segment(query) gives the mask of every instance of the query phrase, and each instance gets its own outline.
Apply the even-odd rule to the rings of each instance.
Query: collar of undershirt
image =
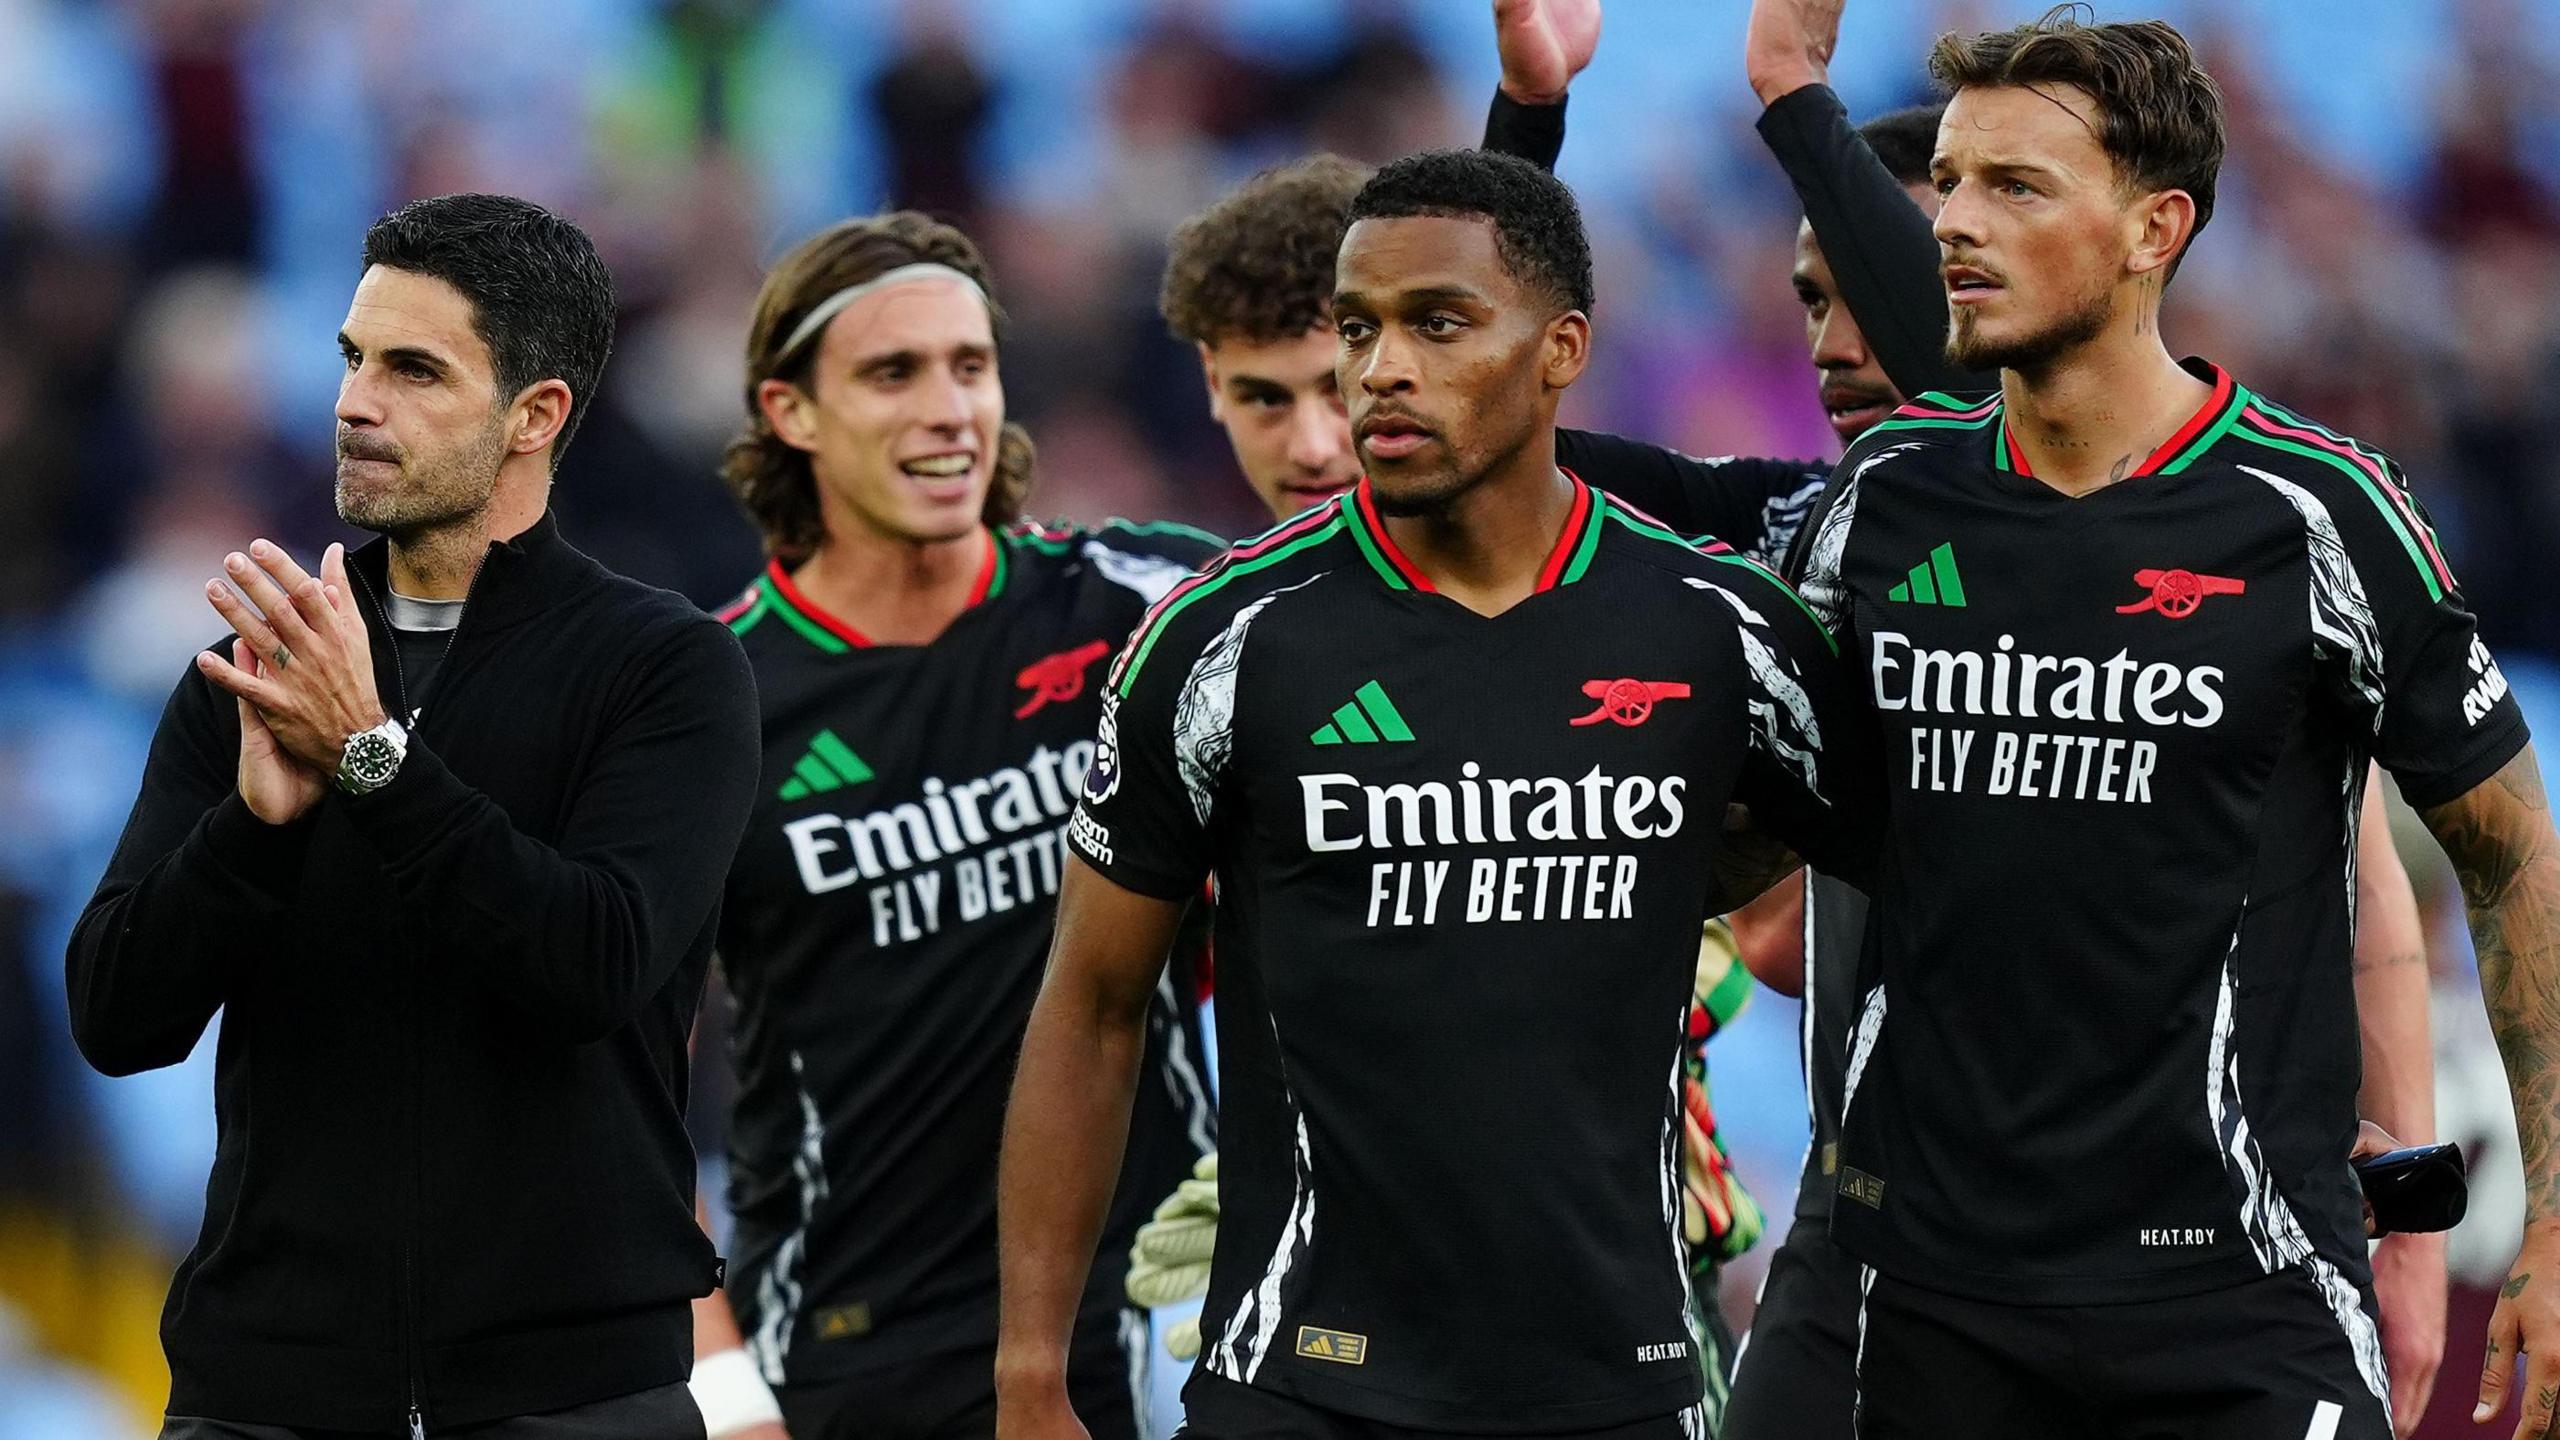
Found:
[[[462,599],[438,600],[412,597],[388,590],[385,609],[390,625],[396,630],[417,633],[450,632],[458,626],[466,601]]]

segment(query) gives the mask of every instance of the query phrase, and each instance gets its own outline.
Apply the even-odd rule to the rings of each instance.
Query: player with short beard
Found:
[[[2175,362],[2157,337],[2162,288],[2210,212],[2222,141],[2219,94],[2168,25],[2078,25],[2060,11],[2033,26],[1940,42],[1932,67],[1953,93],[1932,164],[1957,363],[2001,366],[1999,392],[1976,400],[1928,394],[1875,427],[1845,459],[1805,557],[1805,592],[1876,682],[1894,793],[1869,949],[1881,959],[1851,1049],[1834,1232],[1870,1268],[1858,1376],[1862,1436],[2066,1433],[2152,1418],[2184,1435],[2389,1434],[2387,1379],[2362,1288],[2365,1261],[2354,1179],[2356,1006],[2348,962],[2357,818],[2369,757],[2391,770],[2465,874],[2492,1015],[2520,1095],[2547,1091],[2558,870],[2522,722],[2399,471],[2384,457],[2264,399],[2206,361]],[[2560,1244],[2554,1136],[2526,1126],[2536,1219],[2492,1331],[2484,1414],[2522,1337],[2534,1374],[2522,1434],[2548,1426],[2560,1302],[2532,1287]],[[1899,656],[1925,650],[1997,677],[2011,654],[2060,658],[2056,684],[1981,708],[1907,694]],[[2097,713],[2089,678],[2138,655],[2145,690],[2208,679],[2218,700],[2178,729]],[[2151,804],[2086,764],[2095,740],[2141,749]]]
[[[1836,724],[1829,647],[1781,584],[1722,545],[1698,550],[1557,467],[1554,409],[1589,355],[1590,255],[1570,193],[1534,165],[1482,152],[1436,152],[1385,166],[1352,202],[1331,308],[1365,481],[1236,549],[1155,607],[1114,668],[1099,762],[1070,835],[1077,856],[1008,1119],[1004,1176],[1005,1328],[997,1372],[1005,1436],[1081,1435],[1061,1374],[1076,1283],[1090,1256],[1125,1109],[1130,1048],[1180,903],[1211,866],[1219,873],[1225,1223],[1203,1323],[1210,1346],[1185,1395],[1196,1433],[1389,1434],[1515,1430],[1636,1436],[1696,1434],[1700,1386],[1678,1209],[1682,1056],[1698,925],[1726,904],[1710,873],[1750,874],[1719,824],[1728,798],[1831,864],[1860,780],[1854,728]],[[1520,834],[1486,818],[1524,792],[1543,797]],[[1521,1316],[1558,1338],[1522,1363]],[[1505,798],[1460,821],[1477,779]]]
[[[1881,115],[1852,130],[1827,81],[1841,7],[1833,0],[1754,0],[1745,45],[1746,74],[1765,109],[1758,128],[1804,202],[1793,276],[1824,409],[1845,446],[1920,390],[1987,392],[1998,377],[1960,370],[1944,358],[1947,318],[1931,224],[1938,202],[1928,174],[1943,105],[1917,106]],[[1734,920],[1763,975],[1803,962],[1804,1059],[1811,1138],[1796,1193],[1795,1220],[1769,1262],[1724,1425],[1726,1440],[1844,1439],[1851,1433],[1859,1269],[1831,1239],[1840,1115],[1866,911],[1865,897],[1847,883],[1808,873],[1803,890],[1790,884]],[[2365,1071],[2358,1112],[2407,1144],[2435,1139],[2427,969],[2416,900],[2389,831],[2378,785],[2371,785],[2359,836],[2355,984]],[[2375,1247],[2375,1287],[2392,1384],[2395,1427],[2405,1436],[2423,1414],[2443,1347],[2446,1282],[2443,1236],[2394,1233]],[[1845,257],[1835,269],[1821,236]]]
[[[992,1427],[996,1289],[994,1167],[1006,1087],[1039,976],[1064,857],[1059,839],[1097,729],[1103,665],[1146,607],[1216,547],[1185,527],[1114,522],[1088,531],[1021,523],[1032,444],[1007,418],[1000,363],[1003,320],[981,252],[955,228],[904,211],[837,223],[791,250],[766,277],[746,345],[745,423],[723,471],[771,555],[762,575],[722,612],[754,664],[766,742],[764,779],[726,890],[719,953],[738,1005],[730,1199],[738,1222],[727,1302],[697,1307],[697,1389],[715,1434],[821,1440],[983,1435]],[[1188,984],[1166,979],[1143,1023],[1144,1076],[1110,1259],[1093,1269],[1077,1310],[1074,1381],[1099,1433],[1135,1438],[1145,1409],[1146,1321],[1119,1288],[1130,1231],[1215,1139]]]

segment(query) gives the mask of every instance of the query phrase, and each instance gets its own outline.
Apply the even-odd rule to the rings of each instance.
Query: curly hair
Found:
[[[1592,254],[1579,210],[1571,190],[1552,174],[1517,157],[1479,150],[1440,150],[1407,156],[1382,167],[1355,196],[1347,214],[1348,221],[1418,217],[1483,217],[1493,221],[1497,253],[1510,274],[1530,288],[1542,292],[1561,309],[1591,313],[1594,302]]]
[[[1185,221],[1174,233],[1159,296],[1159,311],[1178,338],[1212,346],[1232,338],[1259,344],[1293,338],[1326,321],[1334,288],[1335,264],[1351,201],[1372,172],[1339,155],[1323,154],[1260,172],[1213,206]]]
[[[970,276],[987,295],[993,333],[1000,346],[1006,322],[979,248],[962,231],[912,211],[898,211],[840,221],[800,244],[775,264],[762,283],[746,345],[745,424],[728,445],[720,469],[729,490],[759,529],[767,552],[793,564],[813,553],[825,539],[825,526],[809,456],[776,434],[757,400],[758,386],[769,378],[806,388],[820,344],[804,344],[788,358],[776,354],[807,314],[834,294],[908,264],[937,262]],[[1019,517],[1032,482],[1034,448],[1027,430],[1008,420],[999,435],[993,481],[981,514],[986,523],[999,526]]]

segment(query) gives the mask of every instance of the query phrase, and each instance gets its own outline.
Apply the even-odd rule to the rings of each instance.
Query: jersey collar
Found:
[[[1348,528],[1371,567],[1391,589],[1437,593],[1432,581],[1402,553],[1387,530],[1375,503],[1371,482],[1365,474],[1354,488],[1335,501],[1349,522]],[[1591,552],[1597,545],[1602,515],[1593,490],[1568,468],[1562,472],[1573,486],[1572,504],[1564,526],[1540,570],[1534,593],[1541,593],[1579,580],[1587,569]]]
[[[873,647],[876,643],[852,624],[822,608],[799,589],[779,558],[769,560],[763,580],[762,603],[818,648],[832,654]],[[976,607],[1002,593],[1009,570],[1008,545],[1000,541],[995,531],[981,529],[985,551],[978,574],[963,610]]]
[[[2249,397],[2224,368],[2196,356],[2179,362],[2187,372],[2214,387],[2205,404],[2125,477],[2129,479],[2155,474],[2175,474],[2185,470],[2236,422]],[[2024,453],[2017,444],[2003,404],[1994,434],[1992,464],[2023,478],[2035,478]]]

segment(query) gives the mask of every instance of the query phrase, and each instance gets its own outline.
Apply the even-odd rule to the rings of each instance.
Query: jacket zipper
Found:
[[[409,1440],[427,1440],[421,1396],[415,1261],[415,1232],[422,1222],[420,1134],[423,1127],[423,1082],[421,1049],[414,1023],[418,1009],[415,965],[404,967],[404,995],[412,1024],[408,1027],[410,1143],[407,1214],[400,1238],[402,1281],[400,1301],[403,1357],[407,1398],[406,1418]],[[418,712],[410,703],[397,632],[390,621],[387,607],[362,571],[349,570],[391,636],[390,646],[396,700],[404,730],[418,723]],[[439,666],[449,684],[452,651],[470,612],[468,603],[487,564],[486,554],[466,588],[463,611],[448,639]]]

